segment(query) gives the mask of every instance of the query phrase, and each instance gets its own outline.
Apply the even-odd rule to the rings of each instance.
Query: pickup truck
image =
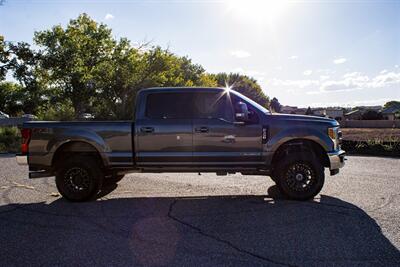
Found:
[[[34,178],[54,176],[56,185],[61,195],[69,201],[83,201],[94,199],[101,189],[103,184],[117,183],[126,173],[133,172],[151,173],[172,172],[211,172],[221,175],[240,173],[244,175],[269,175],[284,195],[291,199],[304,200],[312,198],[319,193],[323,186],[325,177],[325,168],[329,168],[331,175],[337,174],[344,165],[345,152],[340,149],[341,135],[338,122],[332,119],[310,116],[274,114],[247,97],[233,90],[225,88],[181,88],[152,88],[140,90],[137,95],[133,121],[31,122],[24,123],[21,131],[22,137],[21,154],[17,155],[17,163],[29,165],[29,177]]]

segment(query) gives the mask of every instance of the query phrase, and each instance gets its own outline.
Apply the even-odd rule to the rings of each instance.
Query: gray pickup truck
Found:
[[[54,176],[57,187],[63,197],[72,201],[83,201],[95,198],[104,183],[117,183],[128,172],[150,172],[154,173],[169,172],[213,172],[220,176],[238,172],[244,175],[267,175],[271,177],[283,194],[292,199],[303,200],[312,198],[320,192],[324,183],[324,167],[329,168],[331,175],[337,174],[344,165],[345,152],[340,149],[341,135],[337,121],[320,117],[292,115],[271,114],[268,110],[236,91],[223,88],[152,88],[138,91],[134,116],[135,121],[81,122],[25,122],[21,130],[22,136],[21,154],[17,155],[17,162],[21,164],[29,164],[29,177],[34,178]]]

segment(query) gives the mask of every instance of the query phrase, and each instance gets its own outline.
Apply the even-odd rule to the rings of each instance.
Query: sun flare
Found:
[[[284,0],[227,0],[226,3],[228,7],[228,11],[236,17],[241,20],[258,24],[266,24],[273,25],[283,14],[288,8],[289,2]]]

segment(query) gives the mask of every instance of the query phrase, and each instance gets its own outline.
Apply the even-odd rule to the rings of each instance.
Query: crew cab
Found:
[[[284,195],[291,199],[304,200],[312,198],[319,193],[323,186],[325,177],[324,169],[328,167],[331,175],[337,174],[344,165],[345,152],[340,149],[341,135],[337,121],[321,117],[274,114],[247,97],[233,90],[225,88],[151,88],[138,91],[133,121],[25,122],[21,130],[22,138],[21,154],[17,155],[17,163],[29,165],[29,177],[34,178],[55,176],[55,182],[61,195],[71,201],[83,201],[95,198],[104,183],[117,183],[126,173],[133,172],[155,173],[168,172],[213,172],[220,176],[238,172],[244,175],[263,175],[270,176]]]

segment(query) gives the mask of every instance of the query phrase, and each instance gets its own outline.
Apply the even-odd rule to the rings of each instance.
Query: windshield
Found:
[[[229,91],[229,92],[234,94],[240,98],[244,100],[260,111],[266,114],[270,114],[270,111],[264,107],[247,97],[243,95],[236,91],[232,90]]]

